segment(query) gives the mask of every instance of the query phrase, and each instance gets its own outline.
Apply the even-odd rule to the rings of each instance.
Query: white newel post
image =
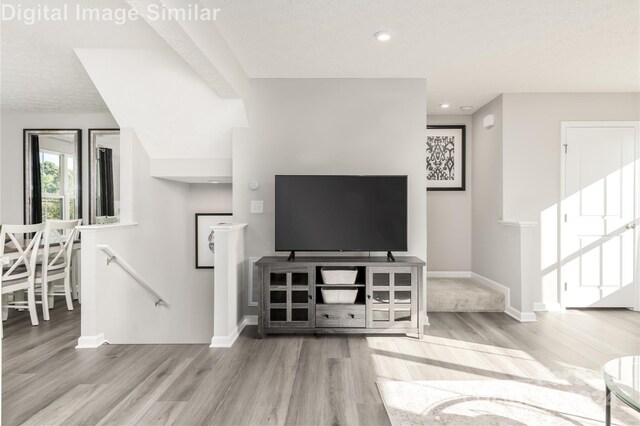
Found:
[[[80,293],[81,301],[81,335],[79,339],[76,348],[80,349],[89,348],[96,348],[105,343],[105,337],[98,325],[98,287],[96,275],[96,262],[98,261],[97,242],[97,236],[95,230],[90,227],[80,227],[82,237],[81,262],[81,269],[80,278],[82,285],[82,289]]]
[[[210,227],[214,232],[214,298],[213,321],[213,334],[210,347],[231,347],[241,331],[240,326],[243,300],[241,296],[244,280],[244,265],[245,261],[244,244],[244,230],[248,224],[225,224]]]

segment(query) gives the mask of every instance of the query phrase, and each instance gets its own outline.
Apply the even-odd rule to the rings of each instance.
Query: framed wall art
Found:
[[[466,127],[465,125],[427,125],[426,152],[426,169],[427,191],[464,191],[465,187]]]

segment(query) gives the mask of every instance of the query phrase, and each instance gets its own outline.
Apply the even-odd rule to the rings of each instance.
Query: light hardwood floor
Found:
[[[419,380],[534,379],[541,383],[563,377],[573,384],[600,377],[600,368],[608,359],[640,352],[640,314],[624,310],[578,311],[540,314],[538,323],[522,324],[501,313],[434,313],[423,341],[404,336],[383,337],[343,336],[289,336],[254,339],[255,327],[248,327],[231,349],[211,349],[204,345],[105,345],[96,350],[74,350],[79,332],[79,306],[72,312],[66,311],[63,303],[57,303],[49,321],[32,328],[25,313],[13,313],[5,324],[3,347],[2,425],[23,424],[212,424],[227,425],[272,424],[340,424],[385,425],[389,422],[376,386],[376,380]],[[620,407],[614,399],[614,410]]]

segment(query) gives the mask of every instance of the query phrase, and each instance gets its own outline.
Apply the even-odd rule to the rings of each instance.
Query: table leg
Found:
[[[605,398],[606,409],[605,420],[605,426],[610,426],[611,424],[611,392],[609,388],[605,385],[606,389]]]

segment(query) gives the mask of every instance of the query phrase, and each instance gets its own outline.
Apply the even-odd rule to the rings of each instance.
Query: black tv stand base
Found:
[[[391,262],[395,262],[396,261],[394,256],[393,255],[391,251],[388,251],[387,254],[387,261]]]

